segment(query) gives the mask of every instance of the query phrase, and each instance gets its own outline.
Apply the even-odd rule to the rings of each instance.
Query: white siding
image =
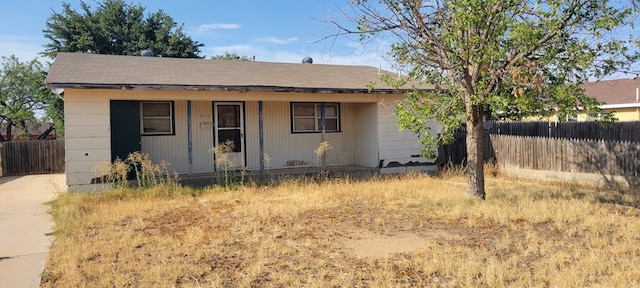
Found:
[[[355,164],[370,167],[375,167],[379,165],[378,160],[378,138],[377,131],[378,127],[377,118],[377,105],[374,103],[366,103],[362,104],[353,104],[354,108],[354,116],[353,128],[355,139],[355,147],[354,151],[355,159]]]
[[[326,164],[331,165],[354,165],[377,166],[378,132],[376,128],[377,95],[373,94],[327,95],[321,94],[283,93],[176,91],[148,91],[84,89],[66,89],[65,97],[67,185],[70,191],[89,191],[103,186],[90,184],[92,179],[102,176],[98,168],[109,164],[111,159],[110,100],[169,100],[175,102],[175,135],[151,136],[141,136],[141,151],[149,154],[153,162],[168,161],[170,172],[187,173],[212,171],[210,149],[213,145],[212,101],[244,101],[245,115],[246,162],[249,170],[259,169],[261,158],[259,151],[258,116],[258,100],[263,99],[264,139],[264,152],[272,158],[269,168],[289,167],[295,161],[310,166],[318,165],[318,158],[314,151],[322,141],[320,133],[291,133],[290,101],[309,101],[341,102],[341,133],[325,133],[325,141],[329,141],[333,148],[327,151]],[[192,100],[192,133],[193,163],[189,164],[187,128],[187,100]]]
[[[314,152],[322,141],[322,137],[321,133],[292,133],[291,130],[290,102],[264,102],[263,110],[264,126],[264,152],[272,159],[270,167],[275,168],[288,167],[296,163],[302,163],[302,166],[314,166],[319,164],[318,157]],[[327,151],[326,156],[326,161],[327,165],[344,165],[355,164],[354,149],[353,120],[353,104],[347,103],[341,103],[340,107],[341,111],[341,125],[342,131],[335,133],[325,133],[325,141],[329,141],[333,148]]]
[[[194,101],[192,104],[192,133],[193,173],[213,171],[213,159],[209,151],[213,146],[213,124],[212,101]]]
[[[69,192],[80,192],[100,189],[100,185],[91,185],[91,179],[101,176],[99,171],[101,166],[110,163],[111,156],[110,137],[110,122],[109,111],[110,106],[108,98],[104,97],[104,93],[97,93],[97,97],[89,96],[86,90],[70,90],[65,93],[65,127],[66,135],[65,139],[66,183],[69,187]]]
[[[244,104],[245,111],[244,115],[245,115],[245,151],[246,158],[245,162],[248,170],[258,170],[260,167],[260,163],[262,156],[260,155],[259,136],[259,126],[258,103],[257,101],[249,101]]]
[[[213,170],[212,159],[209,151],[213,146],[213,128],[209,129],[209,121],[212,109],[212,102],[204,101],[192,101],[193,167],[191,171],[188,161],[187,114],[186,101],[175,101],[175,127],[176,135],[166,136],[142,136],[142,152],[149,154],[154,164],[164,160],[170,163],[171,173],[208,172]],[[290,102],[263,102],[264,137],[264,151],[272,160],[267,168],[278,168],[289,167],[295,162],[310,166],[318,165],[318,158],[314,151],[321,142],[321,133],[291,133],[290,112]],[[373,167],[377,165],[377,145],[371,143],[375,143],[375,133],[364,132],[359,126],[371,127],[371,119],[375,119],[375,114],[367,116],[362,114],[374,113],[375,104],[363,104],[341,103],[341,133],[325,133],[325,140],[330,142],[333,148],[326,152],[328,165],[350,165],[357,164]],[[248,101],[243,103],[245,108],[245,153],[247,169],[256,171],[260,166],[258,101]],[[360,153],[360,161],[356,163],[356,147],[360,147],[372,154],[365,155]],[[356,112],[364,108],[369,111]],[[357,123],[357,116],[362,123]]]
[[[392,111],[402,99],[403,95],[382,95],[380,99],[378,107],[378,127],[379,157],[383,168],[391,163],[403,165],[412,162],[434,162],[436,159],[429,159],[422,157],[416,157],[420,152],[421,146],[416,135],[409,131],[401,131],[397,125],[398,118]]]
[[[163,160],[170,163],[169,169],[171,173],[190,173],[190,167],[188,161],[188,148],[187,125],[187,101],[174,101],[175,125],[175,135],[141,136],[141,152],[148,154],[154,163],[159,163]]]

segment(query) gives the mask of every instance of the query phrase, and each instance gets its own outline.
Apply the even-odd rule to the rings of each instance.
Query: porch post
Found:
[[[325,108],[325,102],[321,103],[321,131],[323,135],[322,139],[324,142],[325,124],[325,115],[326,117]]]
[[[260,175],[264,175],[264,167],[265,165],[264,160],[264,156],[263,125],[263,101],[259,100],[261,101],[258,101],[259,123],[259,142],[260,164]]]
[[[187,127],[188,153],[189,175],[190,176],[192,176],[193,165],[192,146],[192,105],[191,100],[187,100]]]
[[[321,143],[325,141],[325,129],[326,125],[325,121],[326,117],[325,108],[325,104],[323,101],[321,104]],[[321,160],[321,166],[324,167],[326,163],[326,152],[323,151],[322,153]]]

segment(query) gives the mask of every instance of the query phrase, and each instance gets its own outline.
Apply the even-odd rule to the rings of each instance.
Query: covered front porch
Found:
[[[211,149],[228,140],[227,132],[236,132],[233,143],[234,149],[228,156],[233,158],[234,165],[233,169],[248,171],[254,175],[258,171],[277,171],[284,170],[293,173],[297,171],[311,172],[323,163],[315,151],[325,141],[332,147],[324,153],[322,161],[325,165],[333,167],[360,167],[374,168],[378,167],[377,115],[378,105],[374,101],[369,103],[309,101],[300,102],[288,101],[228,101],[217,99],[199,100],[172,100],[175,127],[173,135],[142,135],[141,140],[141,152],[149,154],[154,164],[164,160],[170,163],[170,172],[192,177],[216,173],[216,156]],[[333,130],[325,133],[318,131],[299,131],[295,110],[298,107],[314,107],[315,102],[318,109],[325,103],[334,109],[326,117],[333,117]],[[234,107],[233,131],[229,125],[223,126],[221,108]],[[301,119],[312,124],[322,118],[317,115]],[[307,100],[300,97],[296,100]]]

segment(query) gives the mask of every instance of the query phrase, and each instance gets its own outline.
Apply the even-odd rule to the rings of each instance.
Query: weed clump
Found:
[[[226,188],[231,187],[236,184],[242,185],[245,179],[246,173],[245,169],[240,170],[240,177],[238,181],[236,173],[240,164],[237,158],[233,156],[235,145],[232,140],[228,140],[223,143],[216,146],[210,149],[209,152],[213,157],[215,173],[215,183],[220,184]]]
[[[135,186],[139,188],[150,188],[160,186],[178,186],[178,178],[176,173],[172,175],[169,171],[170,163],[163,160],[159,163],[153,163],[148,154],[137,151],[128,155],[125,160],[118,158],[110,164],[103,163],[94,168],[95,173],[102,176],[95,178],[104,183],[110,183],[115,189],[130,189],[132,186],[129,180],[135,178]]]

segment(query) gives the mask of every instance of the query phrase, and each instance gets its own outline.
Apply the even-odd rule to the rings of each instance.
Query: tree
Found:
[[[602,0],[384,0],[375,1],[357,0],[351,2],[353,14],[347,15],[358,27],[352,28],[337,22],[332,22],[339,31],[334,35],[359,35],[362,42],[383,35],[392,37],[391,56],[406,69],[403,80],[388,76],[382,80],[399,84],[415,81],[431,84],[436,88],[432,92],[417,91],[410,92],[396,110],[401,128],[410,130],[418,134],[424,147],[423,152],[428,153],[432,146],[453,141],[452,132],[466,125],[468,197],[485,199],[483,160],[483,123],[488,118],[557,114],[561,117],[577,111],[594,115],[599,112],[598,102],[586,96],[579,84],[586,80],[603,77],[621,69],[626,69],[638,59],[636,39],[623,39],[619,29],[630,29],[635,21],[637,0],[625,4]],[[432,120],[442,123],[443,128],[438,136],[430,136],[427,122]]]
[[[47,120],[51,122],[56,132],[56,136],[64,137],[65,133],[64,120],[64,102],[62,96],[56,95],[56,97],[52,97],[48,99],[46,108],[45,109],[45,115],[47,116]],[[45,135],[40,135],[39,139],[44,139]]]
[[[0,142],[7,141],[11,141],[13,127],[17,127],[24,131],[29,131],[29,125],[37,122],[35,111],[46,109],[48,105],[57,98],[50,90],[45,87],[44,81],[46,77],[46,70],[40,62],[35,59],[28,62],[20,62],[18,58],[14,56],[2,57],[2,70],[0,70],[0,124],[5,124],[7,139],[0,135]]]
[[[47,21],[44,36],[51,41],[44,45],[45,50],[42,54],[53,59],[58,52],[80,52],[102,54],[127,55],[140,55],[142,50],[151,50],[154,54],[169,57],[194,58],[199,57],[200,49],[204,44],[195,41],[185,34],[182,25],[178,26],[172,18],[161,10],[144,17],[145,8],[139,5],[128,4],[122,0],[104,0],[94,12],[84,1],[80,1],[81,12],[72,9],[69,3],[63,3],[63,12],[54,12]]]
[[[250,61],[253,59],[246,56],[240,56],[236,53],[235,52],[233,53],[225,52],[224,55],[217,55],[211,56],[211,59],[214,60],[235,60]]]

